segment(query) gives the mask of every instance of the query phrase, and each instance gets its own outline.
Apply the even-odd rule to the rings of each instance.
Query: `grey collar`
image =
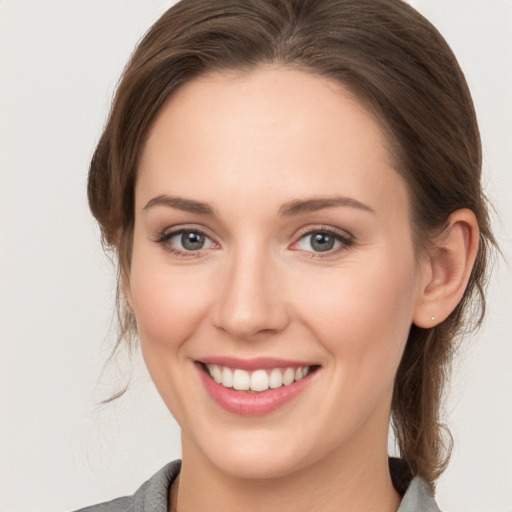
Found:
[[[140,487],[133,497],[133,512],[167,512],[170,487],[180,472],[181,466],[181,461],[177,460],[168,464]],[[411,480],[408,478],[404,486],[406,488],[402,500],[397,512],[440,512],[435,500],[431,489],[427,482],[421,477],[416,477]],[[399,474],[399,470],[394,464],[390,464],[393,480],[396,487],[396,482],[403,478],[403,475]]]

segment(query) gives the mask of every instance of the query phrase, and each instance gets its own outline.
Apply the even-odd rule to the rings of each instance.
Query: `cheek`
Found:
[[[186,356],[186,343],[199,328],[206,314],[207,292],[211,285],[203,279],[196,279],[168,266],[149,259],[140,258],[134,253],[130,277],[130,284],[133,308],[135,313],[142,354],[149,373],[159,393],[178,423],[186,425],[187,404],[189,400],[188,389],[183,386],[183,377],[190,369],[189,361]]]
[[[164,265],[135,257],[133,259],[130,279],[132,302],[136,317],[138,331],[145,358],[149,350],[158,353],[170,350],[176,350],[196,329],[204,316],[208,299],[208,290],[212,288],[202,276],[187,276],[187,272],[181,272]]]
[[[308,289],[307,302],[302,303],[302,317],[306,318],[310,328],[330,353],[338,367],[343,366],[343,374],[353,376],[365,368],[370,372],[387,377],[387,383],[392,382],[404,349],[412,320],[414,305],[416,276],[412,259],[400,262],[391,257],[387,259],[382,259],[376,264],[360,264],[351,268],[344,268],[335,276],[326,277],[324,282],[317,277]]]

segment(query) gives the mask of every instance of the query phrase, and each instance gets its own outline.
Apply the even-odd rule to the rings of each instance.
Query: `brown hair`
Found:
[[[282,65],[331,78],[341,83],[366,105],[386,131],[397,169],[409,187],[413,210],[412,227],[419,255],[443,228],[450,214],[461,208],[470,208],[476,215],[480,229],[479,252],[464,296],[450,316],[435,328],[423,329],[413,324],[396,378],[392,406],[392,422],[401,454],[413,474],[422,475],[431,485],[446,467],[452,441],[446,442],[440,415],[442,392],[456,345],[455,338],[468,327],[470,316],[481,322],[485,303],[483,294],[489,250],[494,244],[485,200],[481,187],[481,144],[472,100],[462,72],[448,45],[434,27],[402,0],[184,0],[168,10],[153,26],[139,44],[123,74],[108,121],[91,162],[88,189],[90,208],[101,226],[104,242],[118,253],[121,284],[129,269],[134,221],[134,191],[138,162],[149,130],[158,112],[178,87],[206,73],[225,70],[248,71],[264,64]],[[118,343],[134,332],[134,315],[126,308],[118,285],[118,302],[121,327]]]

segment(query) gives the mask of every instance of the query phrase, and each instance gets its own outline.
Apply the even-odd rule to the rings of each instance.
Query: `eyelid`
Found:
[[[328,225],[318,224],[320,225],[310,225],[303,227],[296,233],[295,237],[298,239],[308,234],[313,233],[320,232],[324,232],[338,236],[345,239],[352,239],[354,238],[352,234],[345,230]]]
[[[216,237],[210,234],[210,230],[201,225],[193,224],[184,224],[165,228],[156,235],[154,241],[162,246],[167,251],[177,256],[187,258],[199,257],[204,255],[203,253],[213,248],[218,249],[221,245],[216,241]],[[295,236],[295,240],[289,248],[305,253],[312,258],[324,258],[337,255],[352,246],[355,240],[354,236],[345,230],[326,225],[319,225],[315,226],[307,226],[300,229]],[[331,250],[323,252],[311,251],[307,251],[303,249],[293,249],[293,246],[307,236],[317,233],[324,233],[334,237],[337,241],[341,242],[342,246],[335,250]],[[167,243],[170,239],[186,231],[196,232],[201,234],[210,240],[215,247],[211,247],[191,251],[176,249]]]
[[[195,231],[203,234],[212,239],[216,239],[215,235],[211,231],[211,230],[200,224],[186,223],[184,224],[179,224],[168,226],[160,230],[155,233],[155,238],[160,238],[167,237],[171,234],[175,234],[182,231]]]
[[[332,250],[323,252],[311,251],[306,251],[302,249],[294,249],[308,254],[308,257],[324,258],[337,255],[347,249],[354,244],[355,240],[354,236],[345,230],[326,225],[321,225],[317,226],[309,226],[302,228],[295,236],[296,240],[292,244],[291,248],[307,236],[317,233],[324,233],[334,237],[338,241],[342,242],[342,246],[336,250]]]
[[[170,239],[184,232],[195,232],[203,235],[211,241],[214,246],[220,247],[220,244],[216,241],[215,237],[211,235],[208,229],[203,226],[195,224],[182,224],[184,225],[179,225],[168,227],[158,232],[154,238],[154,242],[161,245],[165,250],[177,256],[187,258],[191,258],[203,256],[203,252],[213,248],[210,247],[193,251],[182,250],[172,247],[169,243]]]

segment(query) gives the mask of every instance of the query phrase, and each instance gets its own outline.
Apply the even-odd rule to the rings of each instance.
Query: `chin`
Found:
[[[266,453],[260,452],[256,454],[253,453],[249,454],[241,452],[224,453],[222,457],[217,458],[211,462],[215,464],[220,471],[234,478],[253,480],[276,479],[285,477],[295,472],[301,467],[300,461],[285,454],[267,451]]]
[[[201,462],[213,466],[219,471],[234,478],[259,480],[283,478],[309,465],[314,464],[321,455],[318,451],[308,450],[307,443],[302,432],[299,439],[288,431],[282,432],[275,428],[270,427],[262,431],[230,431],[229,436],[216,435],[210,431],[208,435],[196,440],[193,444],[192,450],[185,450],[188,443],[184,441],[184,456],[193,455],[193,450],[203,461]],[[213,445],[211,440],[216,439]],[[295,433],[299,433],[295,427]]]

